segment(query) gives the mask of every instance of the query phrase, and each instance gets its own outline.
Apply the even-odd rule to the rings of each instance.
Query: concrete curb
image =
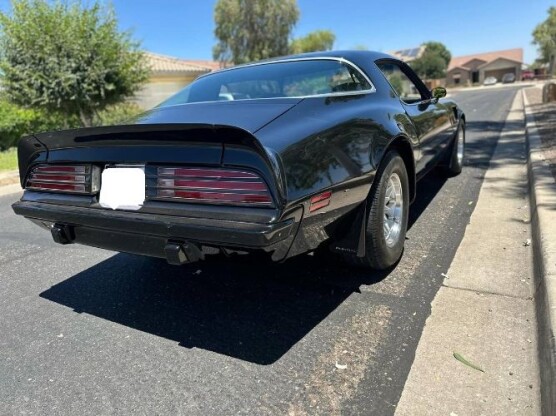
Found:
[[[556,343],[555,339],[556,327],[556,183],[549,166],[542,154],[540,137],[535,122],[534,117],[528,109],[529,104],[524,90],[522,90],[526,127],[528,158],[528,177],[530,196],[533,248],[536,285],[535,295],[538,325],[538,338],[541,386],[541,403],[543,415],[556,415]]]

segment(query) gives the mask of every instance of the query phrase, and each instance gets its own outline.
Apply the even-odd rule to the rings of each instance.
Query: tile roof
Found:
[[[450,70],[456,67],[460,67],[465,68],[465,64],[474,59],[483,60],[481,61],[489,62],[493,61],[499,58],[503,58],[523,63],[523,48],[516,48],[512,49],[482,53],[470,55],[455,57],[452,58],[449,65],[448,70]]]
[[[144,52],[149,66],[153,72],[162,73],[181,73],[185,72],[190,73],[198,73],[200,74],[212,71],[220,67],[218,62],[195,60],[186,60],[169,56],[148,52]]]
[[[190,63],[190,64],[207,68],[213,71],[218,70],[223,68],[222,64],[220,62],[207,60],[184,60],[184,62]]]

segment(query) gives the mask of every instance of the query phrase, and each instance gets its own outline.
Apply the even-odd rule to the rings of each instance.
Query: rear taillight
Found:
[[[37,165],[31,171],[25,185],[25,189],[55,192],[64,192],[73,193],[92,194],[98,192],[100,185],[100,167],[89,165]]]
[[[263,179],[256,173],[241,170],[213,168],[161,167],[157,167],[154,181],[148,190],[149,197],[156,199],[166,199],[213,204],[222,204],[252,206],[272,206],[272,198],[268,187]]]

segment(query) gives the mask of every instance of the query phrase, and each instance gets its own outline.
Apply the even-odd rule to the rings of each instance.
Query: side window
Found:
[[[406,103],[413,103],[418,102],[424,99],[419,90],[412,80],[403,72],[399,66],[394,63],[386,62],[387,63],[382,62],[377,64],[378,68],[381,70],[392,87],[399,97]]]
[[[335,65],[324,70],[315,71],[310,73],[303,73],[285,78],[283,82],[283,94],[288,97],[310,95],[369,90],[371,86],[359,72],[344,64],[333,64]]]

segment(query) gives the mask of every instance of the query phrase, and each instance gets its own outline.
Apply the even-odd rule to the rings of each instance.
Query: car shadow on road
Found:
[[[152,259],[121,253],[114,256],[56,285],[42,293],[41,297],[72,308],[79,313],[85,313],[158,336],[173,340],[188,348],[200,348],[265,366],[276,361],[333,311],[362,285],[373,285],[385,279],[390,272],[373,272],[348,268],[342,260],[331,253],[325,256],[301,255],[282,264],[274,264],[249,256],[230,258],[215,255],[207,261],[179,267],[168,265],[164,260]],[[446,181],[444,176],[432,172],[422,183],[423,188],[413,206],[409,225],[414,223]]]
[[[349,268],[340,258],[331,253],[324,256],[302,255],[280,264],[269,263],[252,256],[229,258],[214,256],[207,261],[178,267],[169,265],[162,260],[121,253],[101,262],[57,284],[39,295],[43,298],[69,307],[80,313],[87,313],[143,332],[173,340],[188,348],[200,348],[265,366],[275,362],[363,285],[373,285],[387,278],[391,271],[376,272]],[[434,170],[418,183],[417,197],[410,210],[409,228],[415,223],[446,182],[447,178],[441,170]]]
[[[333,285],[331,275],[340,280],[342,275],[349,275],[349,282],[371,284],[385,278],[388,273],[353,272],[340,263],[311,256],[300,256],[283,264],[276,265],[248,256],[232,259],[216,256],[205,262],[177,267],[166,264],[163,260],[151,259],[125,254],[117,254],[112,257],[64,281],[41,293],[41,297],[67,306],[79,313],[86,313],[145,332],[172,340],[187,348],[200,348],[263,365],[271,364],[277,360],[335,309],[356,290],[350,285]]]
[[[466,124],[466,134],[474,133],[481,136],[472,143],[466,143],[465,154],[467,165],[481,168],[485,170],[489,168],[496,168],[505,162],[501,160],[495,163],[492,159],[498,140],[501,130],[511,131],[518,130],[523,127],[523,121],[471,121]]]

